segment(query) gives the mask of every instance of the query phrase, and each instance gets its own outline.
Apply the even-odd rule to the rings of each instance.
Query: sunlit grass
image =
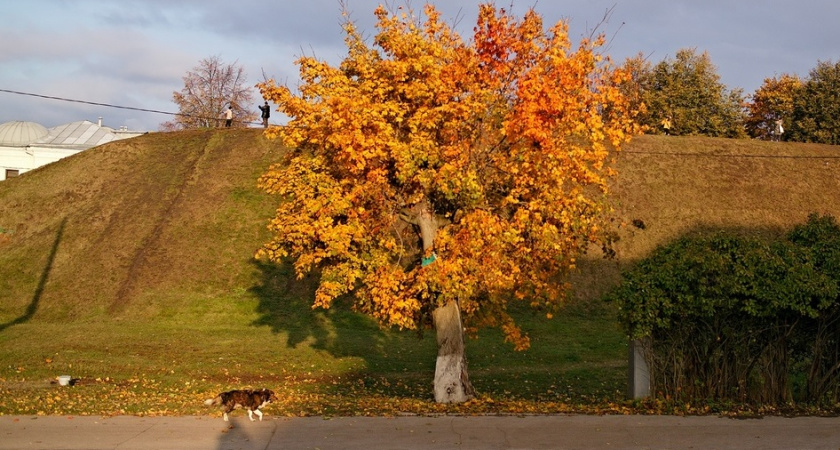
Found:
[[[256,178],[287,151],[279,142],[261,138],[261,129],[157,133],[104,145],[0,184],[0,414],[129,414],[146,415],[221,414],[203,406],[203,400],[232,388],[269,387],[279,393],[280,401],[265,410],[270,415],[367,415],[459,413],[711,413],[741,410],[742,405],[695,404],[677,405],[667,399],[626,402],[626,341],[609,306],[596,299],[617,282],[619,269],[645,256],[652,248],[696,228],[734,228],[751,232],[772,232],[800,222],[814,210],[838,216],[836,147],[693,137],[644,136],[633,140],[617,158],[619,175],[611,193],[621,227],[617,261],[583,260],[572,281],[582,299],[551,319],[526,311],[516,311],[517,322],[531,335],[532,348],[524,353],[515,352],[496,330],[485,330],[467,344],[470,379],[478,392],[476,400],[460,406],[437,405],[431,400],[436,349],[433,335],[385,330],[341,304],[328,311],[310,309],[316,279],[295,280],[289,268],[255,263],[253,252],[270,238],[265,226],[278,201],[257,190]],[[64,373],[79,379],[73,387],[59,387],[56,378]],[[768,158],[760,155],[800,156],[809,158]],[[637,218],[646,228],[628,225]]]
[[[224,389],[266,387],[277,391],[280,401],[268,408],[276,415],[366,415],[455,412],[473,413],[559,412],[621,401],[625,373],[624,342],[608,309],[583,318],[572,312],[550,320],[522,312],[522,325],[531,331],[534,346],[528,352],[514,352],[498,332],[485,332],[468,342],[469,371],[478,393],[477,400],[461,406],[436,406],[431,397],[436,349],[433,333],[400,332],[380,329],[371,320],[339,305],[328,311],[312,310],[302,302],[289,303],[286,313],[296,318],[294,323],[275,318],[266,320],[254,295],[247,293],[236,297],[146,297],[147,306],[115,317],[82,322],[53,322],[34,320],[7,328],[0,335],[0,346],[8,350],[0,354],[0,414],[98,414],[173,415],[218,414],[201,403]],[[56,377],[66,374],[75,378],[73,387],[58,386]]]

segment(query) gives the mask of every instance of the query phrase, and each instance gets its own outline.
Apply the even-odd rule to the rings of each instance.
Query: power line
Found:
[[[197,119],[212,120],[218,120],[220,118],[199,116],[185,113],[176,113],[165,111],[150,109],[126,106],[82,100],[53,96],[17,91],[0,88],[0,92],[46,99],[53,100],[75,103],[106,107],[118,109],[137,111],[160,114],[175,116],[183,116]],[[261,125],[261,122],[239,122],[251,125]]]
[[[185,114],[175,113],[164,111],[133,107],[124,106],[81,100],[59,97],[16,91],[4,89],[0,89],[0,92],[4,92],[14,94],[28,96],[61,101],[85,104],[91,105],[108,107],[120,109],[131,110],[154,113],[170,115],[187,115]]]
[[[622,153],[648,155],[675,156],[715,157],[720,158],[763,158],[786,159],[840,159],[840,155],[834,156],[794,155],[779,155],[757,154],[753,155],[741,154],[713,154],[690,152],[668,152],[646,151],[622,150]],[[219,118],[199,116],[183,113],[178,113],[142,108],[125,106],[60,97],[9,90],[0,88],[0,92],[33,97],[98,106],[168,115],[175,116],[181,116],[207,120],[220,120]],[[262,122],[240,122],[251,125],[262,125]],[[274,126],[287,126],[285,125],[271,125]]]
[[[724,158],[761,158],[784,159],[840,159],[840,154],[836,155],[782,155],[760,154],[716,154],[708,153],[686,152],[670,152],[648,151],[621,150],[621,153],[648,155],[675,156],[690,156],[701,157]]]

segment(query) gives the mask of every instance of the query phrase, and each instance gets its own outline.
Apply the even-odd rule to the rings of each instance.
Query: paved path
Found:
[[[360,449],[434,449],[643,449],[840,449],[840,418],[792,418],[770,417],[762,419],[737,420],[713,417],[633,416],[590,416],[462,417],[458,416],[377,418],[274,418],[267,413],[264,421],[251,423],[240,411],[231,418],[232,429],[221,418],[199,417],[161,417],[149,418],[122,416],[108,418],[84,416],[0,416],[0,449],[179,449],[261,449]]]

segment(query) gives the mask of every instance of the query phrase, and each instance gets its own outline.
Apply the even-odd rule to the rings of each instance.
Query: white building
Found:
[[[14,121],[0,124],[0,181],[16,176],[25,172],[99,145],[116,140],[138,136],[145,133],[129,131],[125,129],[116,130],[102,126],[101,117],[98,124],[87,121],[80,121],[54,127],[48,129],[35,122]]]

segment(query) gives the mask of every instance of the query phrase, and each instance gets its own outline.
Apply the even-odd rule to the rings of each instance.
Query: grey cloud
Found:
[[[336,63],[345,53],[339,0],[120,0],[78,0],[70,2],[51,0],[0,3],[0,15],[7,19],[0,27],[0,42],[4,42],[0,58],[0,87],[154,109],[174,110],[170,95],[184,86],[181,77],[203,58],[214,55],[244,66],[252,83],[260,82],[264,74],[286,84],[297,85],[297,69],[292,62],[303,53]],[[785,0],[744,1],[732,0],[591,0],[587,2],[564,0],[495,2],[503,8],[513,4],[513,13],[520,16],[533,5],[549,25],[561,19],[569,20],[571,39],[576,40],[596,26],[609,37],[608,52],[616,62],[641,52],[657,62],[686,47],[708,51],[727,86],[754,90],[765,77],[791,72],[805,77],[818,60],[837,60],[840,29],[834,23],[840,15],[840,3],[835,0],[802,0],[794,4]],[[104,114],[109,124],[142,123],[147,129],[156,129],[167,117],[1,95],[0,120],[35,120],[51,126],[85,118],[90,120]],[[475,22],[478,0],[437,0],[443,19],[457,22],[457,30],[468,38]],[[401,0],[345,0],[352,19],[367,37],[375,33],[373,11],[380,2],[400,6]],[[614,9],[607,23],[599,23],[608,8]],[[414,0],[410,4],[419,11],[425,2]]]

